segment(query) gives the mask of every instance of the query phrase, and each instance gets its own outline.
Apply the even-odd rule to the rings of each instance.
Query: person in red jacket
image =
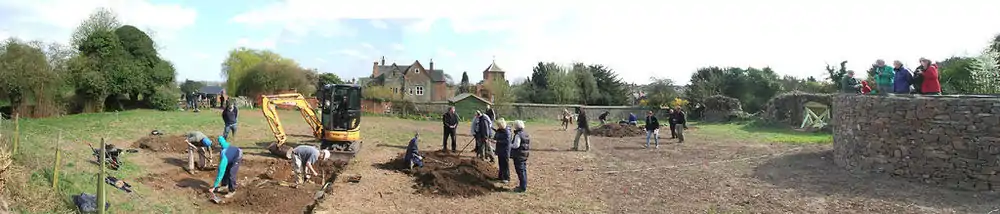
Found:
[[[870,94],[872,90],[870,86],[868,85],[867,81],[861,81],[861,93],[864,94]]]
[[[925,58],[921,58],[920,61],[921,64],[926,70],[922,72],[923,81],[922,81],[920,89],[922,94],[929,95],[937,95],[941,94],[941,86],[939,80],[939,76],[938,69],[937,65],[932,64],[932,62]]]

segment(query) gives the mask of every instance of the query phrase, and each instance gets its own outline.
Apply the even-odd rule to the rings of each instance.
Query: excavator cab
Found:
[[[325,85],[320,96],[324,101],[320,110],[322,128],[321,149],[329,149],[335,152],[356,152],[359,146],[360,134],[359,127],[361,120],[361,87],[357,85],[347,84]]]

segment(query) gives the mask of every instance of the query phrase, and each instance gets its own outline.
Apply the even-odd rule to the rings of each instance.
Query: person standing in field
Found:
[[[682,110],[680,106],[676,106],[672,116],[671,119],[676,125],[675,130],[678,139],[679,139],[678,143],[683,143],[685,139],[684,136],[684,132],[687,128],[686,123],[686,116],[684,112]]]
[[[222,116],[224,123],[224,128],[223,135],[221,135],[227,139],[231,139],[230,134],[231,132],[234,136],[236,134],[237,128],[238,109],[236,108],[234,104],[229,104],[224,107],[222,112]]]
[[[589,151],[590,148],[589,143],[589,126],[585,112],[579,107],[576,107],[576,111],[578,115],[577,122],[578,127],[577,129],[577,133],[575,137],[574,144],[572,150],[579,151],[579,144],[581,136],[584,138],[585,151]]]
[[[452,152],[457,152],[457,146],[456,133],[458,122],[458,117],[455,111],[455,106],[449,106],[448,110],[442,117],[444,134],[442,147],[442,151],[447,151],[447,145],[449,137],[450,137],[452,144]]]
[[[510,168],[508,159],[511,157],[511,138],[512,134],[510,130],[508,129],[506,121],[502,118],[498,118],[495,123],[496,131],[494,135],[494,139],[496,143],[496,148],[495,153],[497,156],[499,172],[498,175],[498,179],[503,183],[508,183],[510,179]]]
[[[513,134],[511,145],[511,158],[513,161],[514,166],[519,182],[518,187],[514,189],[514,192],[525,192],[527,187],[527,177],[526,162],[529,156],[530,138],[527,132],[526,133],[524,122],[519,120],[513,122]]]
[[[667,111],[668,123],[670,130],[671,135],[671,139],[677,138],[677,133],[676,135],[675,129],[676,125],[673,119],[674,114],[674,110],[670,108],[668,108]]]
[[[649,148],[650,138],[652,138],[655,144],[655,148],[659,149],[658,140],[658,131],[660,127],[658,120],[654,115],[652,111],[648,111],[647,116],[645,120],[645,129],[647,133],[646,137],[646,141],[645,148]]]

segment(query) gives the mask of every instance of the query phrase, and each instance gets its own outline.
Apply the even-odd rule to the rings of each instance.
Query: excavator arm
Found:
[[[319,118],[316,115],[313,109],[302,95],[297,93],[288,93],[290,94],[263,95],[261,99],[261,108],[270,128],[274,135],[277,141],[277,146],[279,147],[285,143],[287,139],[286,133],[277,113],[276,109],[276,105],[291,106],[297,107],[305,121],[309,124],[313,131],[313,135],[317,138],[321,138],[323,133],[323,128]]]

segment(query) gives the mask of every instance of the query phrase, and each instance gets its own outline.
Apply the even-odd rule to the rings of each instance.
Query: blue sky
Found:
[[[570,1],[566,0],[481,2],[449,0],[406,1],[396,0],[344,1],[300,0],[197,1],[193,0],[46,0],[30,1],[0,0],[0,38],[8,37],[66,43],[74,28],[97,7],[112,8],[123,22],[152,31],[164,57],[175,64],[180,79],[221,81],[220,66],[228,51],[241,46],[274,50],[306,67],[334,73],[348,79],[370,75],[370,64],[385,55],[387,63],[409,64],[418,59],[425,65],[433,57],[435,66],[458,80],[462,71],[469,71],[473,82],[481,78],[481,72],[493,59],[515,79],[530,75],[532,66],[539,61],[601,63],[615,69],[626,82],[645,83],[652,77],[670,78],[684,84],[696,68],[706,66],[770,66],[781,74],[803,77],[821,75],[825,64],[848,60],[850,69],[862,70],[877,59],[900,60],[913,65],[919,57],[938,59],[955,55],[974,55],[982,51],[989,39],[1000,31],[994,20],[999,20],[1000,1],[990,0],[911,1],[895,0],[866,1],[862,0],[820,1],[767,0],[753,1],[725,0],[681,1]]]

